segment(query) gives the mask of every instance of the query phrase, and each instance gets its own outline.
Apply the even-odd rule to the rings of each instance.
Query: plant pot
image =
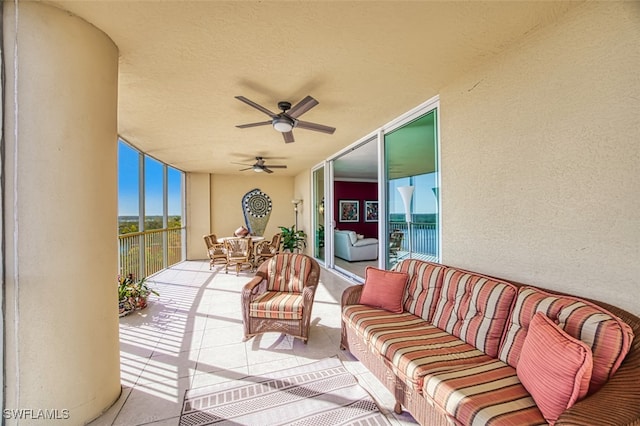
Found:
[[[124,299],[119,301],[119,317],[122,317],[127,315],[135,309],[135,306],[132,304],[130,299]]]
[[[147,298],[145,297],[138,297],[136,303],[136,309],[143,309],[147,307]]]

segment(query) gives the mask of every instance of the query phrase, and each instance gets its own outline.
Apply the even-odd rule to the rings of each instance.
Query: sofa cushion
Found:
[[[532,396],[546,420],[553,425],[564,411],[587,394],[593,365],[591,350],[586,344],[570,336],[560,328],[542,313],[536,313],[531,321],[526,338],[523,345],[516,371],[518,377],[523,385]]]
[[[471,345],[448,333],[424,321],[423,324],[404,329],[378,330],[371,332],[369,345],[375,353],[381,355],[396,375],[407,384],[413,385],[416,391],[421,392],[423,379],[426,374],[435,371],[444,370],[462,365],[473,364],[488,361],[490,357]]]
[[[371,335],[374,331],[381,330],[392,330],[408,328],[413,328],[424,324],[424,320],[407,312],[399,313],[394,313],[377,308],[373,308],[365,305],[349,305],[344,307],[342,317],[344,323],[352,329],[356,334],[360,338],[368,345]]]
[[[409,273],[409,281],[405,292],[404,301],[404,309],[409,312],[431,322],[439,294],[442,283],[442,273],[445,268],[443,265],[412,259],[404,260],[395,265],[392,270]]]
[[[261,294],[249,304],[249,316],[263,318],[291,319],[296,320],[302,318],[302,314],[303,298],[301,293],[275,292],[268,291]]]
[[[369,266],[365,271],[365,283],[360,298],[360,303],[369,306],[381,308],[391,312],[400,313],[404,312],[402,303],[405,289],[408,278],[408,273],[383,270]]]
[[[358,241],[352,245],[355,247],[363,247],[367,246],[376,245],[378,244],[378,240],[375,238],[361,238],[363,239],[358,239]]]
[[[357,235],[355,231],[345,231],[347,234],[351,245],[354,245],[357,241]]]
[[[554,295],[533,287],[521,287],[515,305],[509,320],[499,353],[499,358],[513,367],[517,367],[520,355],[527,333],[530,322],[536,312],[542,312],[569,335],[580,340],[589,346],[593,355],[593,370],[590,383],[589,394],[598,390],[617,370],[629,350],[633,336],[630,326],[603,308],[575,297]]]
[[[445,411],[447,415],[454,419],[456,424],[469,425],[547,425],[545,419],[531,396],[520,382],[514,368],[498,360],[491,360],[484,363],[464,366],[430,374],[424,378],[423,395]]]
[[[516,287],[511,284],[469,272],[453,268],[447,268],[444,272],[442,286],[433,318],[433,324],[472,345],[494,358],[496,358],[506,322],[509,316],[513,300],[517,293]]]
[[[282,291],[299,293],[303,291],[304,284],[311,270],[311,263],[307,257],[303,255],[294,253],[285,253],[271,258],[268,265],[267,274],[268,278],[267,283],[267,290],[272,291]]]

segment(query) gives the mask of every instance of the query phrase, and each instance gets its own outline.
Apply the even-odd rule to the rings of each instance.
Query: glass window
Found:
[[[145,230],[163,229],[163,207],[164,203],[163,178],[163,164],[151,157],[145,156],[145,188],[144,192],[145,198]]]
[[[184,258],[184,173],[146,155],[119,139],[118,178],[118,201],[119,243],[120,250],[119,267],[120,275],[133,274],[137,277],[147,276],[178,262]]]
[[[324,227],[325,213],[324,171],[324,166],[313,171],[313,177],[314,199],[315,206],[314,211],[314,221],[313,221],[315,229],[314,244],[314,257],[324,262],[325,244],[325,231]]]
[[[183,183],[182,181],[183,173],[172,167],[168,167],[168,194],[167,192],[168,200],[168,228],[180,228],[182,225],[182,207],[183,203],[182,198],[182,189]]]
[[[438,226],[438,179],[436,109],[425,115],[385,135],[385,158],[387,177],[387,228],[389,232],[389,243],[387,253],[387,265],[391,266],[398,261],[405,258],[417,258],[437,261],[439,257]]]
[[[139,218],[140,212],[139,201],[140,197],[139,190],[139,163],[140,153],[127,144],[119,140],[118,151],[118,218],[119,234],[125,234],[139,231]]]

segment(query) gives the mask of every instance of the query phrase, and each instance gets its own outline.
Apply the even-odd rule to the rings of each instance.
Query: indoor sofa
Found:
[[[390,272],[367,267],[365,284],[348,287],[342,294],[342,348],[350,350],[396,397],[396,413],[406,408],[421,425],[526,425],[549,424],[596,425],[640,425],[640,339],[633,339],[640,331],[640,318],[614,306],[486,276],[461,269],[413,259],[400,262]]]
[[[358,239],[356,232],[345,230],[334,230],[334,255],[350,262],[368,260],[376,260],[378,256],[378,239],[374,238],[362,238]]]

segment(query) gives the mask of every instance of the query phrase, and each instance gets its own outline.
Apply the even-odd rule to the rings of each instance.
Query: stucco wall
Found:
[[[120,393],[120,376],[116,281],[118,258],[115,236],[117,228],[117,95],[118,50],[107,36],[81,19],[41,3],[19,1],[19,25],[16,33],[15,2],[4,2],[3,28],[6,81],[5,86],[6,118],[4,130],[5,178],[3,219],[7,227],[4,241],[6,309],[5,409],[58,410],[56,415],[69,418],[69,424],[83,424],[96,417],[116,400]],[[26,418],[19,424],[44,424],[42,419]],[[4,420],[13,425],[16,419]]]
[[[210,175],[206,173],[186,173],[186,192],[187,236],[187,260],[207,259],[206,247],[202,237],[207,234],[211,233],[210,223],[211,221],[211,194]]]
[[[441,123],[443,262],[559,290],[604,300],[640,314],[640,300],[637,296],[640,273],[640,72],[640,2],[590,2],[571,10],[552,25],[537,29],[496,59],[457,80],[441,91]]]
[[[305,254],[312,254],[312,240],[313,236],[311,224],[313,219],[311,218],[313,205],[311,198],[311,173],[309,169],[295,176],[294,182],[293,199],[304,200],[298,207],[298,229],[303,230],[307,234],[306,247],[304,251]]]
[[[277,172],[270,175],[246,172],[246,175],[221,175],[215,174],[211,175],[211,230],[219,236],[230,236],[239,227],[245,224],[241,203],[242,197],[250,190],[258,188],[269,196],[272,201],[272,211],[264,233],[265,238],[269,238],[279,231],[278,226],[284,226],[289,227],[293,225],[295,220],[293,206],[291,202],[293,198],[294,178],[287,176],[278,176]]]

